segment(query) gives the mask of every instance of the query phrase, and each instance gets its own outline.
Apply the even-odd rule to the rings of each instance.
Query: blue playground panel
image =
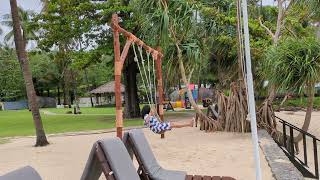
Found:
[[[3,102],[3,109],[6,110],[17,110],[24,109],[28,109],[28,102],[25,100],[20,100],[22,101],[7,102]]]
[[[198,97],[198,90],[193,90],[192,93],[192,95],[195,101],[197,101]]]

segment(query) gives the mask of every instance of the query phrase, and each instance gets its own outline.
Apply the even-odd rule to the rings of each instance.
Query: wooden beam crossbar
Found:
[[[133,42],[138,45],[142,47],[147,51],[152,54],[155,53],[157,53],[160,58],[164,57],[162,56],[164,55],[160,52],[154,49],[147,45],[141,40],[134,35],[130,32],[127,31],[118,25],[117,23],[113,22],[112,21],[112,26],[113,30],[121,33],[125,36],[127,37],[127,41],[129,41]]]

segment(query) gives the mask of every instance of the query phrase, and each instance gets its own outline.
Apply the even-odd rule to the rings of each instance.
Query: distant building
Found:
[[[115,90],[115,81],[111,81],[107,83],[102,85],[95,89],[90,91],[90,93],[95,95],[96,97],[96,105],[114,104],[115,104],[115,96],[114,98]],[[121,86],[121,90],[120,88],[122,94],[125,92],[125,87],[122,83]],[[122,95],[122,100],[124,99]]]

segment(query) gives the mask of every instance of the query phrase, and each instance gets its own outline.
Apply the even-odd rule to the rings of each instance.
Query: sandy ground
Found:
[[[160,139],[159,135],[155,135],[147,129],[144,129],[145,133],[158,160],[162,166],[169,169],[186,171],[191,174],[231,176],[239,180],[255,180],[255,168],[250,134],[236,134],[220,132],[218,133],[205,133],[200,131],[196,128],[184,128],[182,129],[177,129],[167,133],[165,139]],[[92,144],[96,139],[114,137],[116,133],[105,133],[103,134],[98,134],[71,136],[61,136],[49,137],[50,145],[46,147],[36,148],[31,146],[34,142],[34,138],[23,138],[13,139],[10,143],[0,144],[0,175],[9,171],[26,165],[30,165],[37,169],[41,175],[46,180],[76,180],[80,178]],[[261,163],[264,180],[273,180],[270,169],[262,153],[260,151]]]
[[[303,111],[292,112],[290,111],[283,111],[281,112],[277,112],[276,115],[281,118],[287,121],[296,126],[301,128],[303,124],[305,116],[305,112]],[[319,122],[320,118],[320,112],[318,111],[316,111],[312,113],[311,123],[310,124],[308,132],[316,136],[316,137],[320,137],[320,126]]]
[[[303,124],[305,116],[305,112],[303,111],[292,112],[290,111],[285,111],[281,112],[277,112],[276,115],[277,116],[298,127],[301,128]],[[320,126],[319,122],[320,118],[320,113],[318,110],[317,112],[313,112],[312,115],[311,121],[308,132],[318,138],[320,138]],[[314,159],[313,143],[312,139],[307,137],[306,139],[307,141],[307,155],[309,169],[311,172],[315,172],[314,167],[315,162]],[[297,155],[300,159],[300,160],[304,161],[304,158],[303,145],[301,141],[299,144],[300,153]],[[319,156],[320,150],[320,143],[318,140],[317,144],[318,152],[317,150]],[[279,127],[281,131],[282,126],[279,122]],[[295,130],[294,132],[295,136],[298,134]],[[287,129],[287,133],[289,136],[289,129]]]

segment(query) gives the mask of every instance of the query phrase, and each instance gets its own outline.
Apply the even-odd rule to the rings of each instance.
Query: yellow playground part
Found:
[[[177,101],[175,102],[171,102],[171,103],[174,109],[175,108],[183,108],[183,102],[181,101]]]

